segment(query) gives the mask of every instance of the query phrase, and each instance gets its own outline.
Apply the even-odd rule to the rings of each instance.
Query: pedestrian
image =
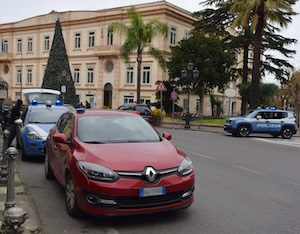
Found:
[[[11,115],[10,120],[9,122],[10,126],[9,128],[10,132],[8,139],[8,146],[11,146],[11,144],[15,137],[16,137],[19,130],[19,126],[15,123],[15,120],[19,119],[21,116],[21,107],[23,103],[22,100],[18,99],[16,103],[13,107],[11,111]],[[20,149],[21,147],[19,144],[18,139],[17,141],[17,148]]]
[[[3,122],[3,107],[1,99],[0,101],[0,123],[2,126]]]
[[[87,109],[91,108],[91,107],[90,103],[86,100],[86,107]]]

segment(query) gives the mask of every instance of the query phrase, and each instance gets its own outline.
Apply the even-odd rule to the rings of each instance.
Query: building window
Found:
[[[49,51],[50,49],[50,37],[49,36],[45,36],[44,39],[44,49],[45,51]]]
[[[171,27],[170,36],[170,44],[172,45],[176,45],[176,28],[175,27]]]
[[[133,103],[134,101],[134,97],[132,96],[124,96],[124,103]]]
[[[133,67],[127,67],[126,76],[126,83],[128,84],[132,84],[133,82],[133,76],[134,74]]]
[[[113,33],[108,31],[107,34],[107,45],[113,45]]]
[[[16,82],[19,83],[23,82],[22,81],[22,71],[20,67],[18,70],[17,68],[17,78]]]
[[[95,36],[95,32],[89,32],[89,42],[88,46],[89,48],[93,48],[94,46]]]
[[[17,42],[17,51],[18,53],[22,53],[22,39],[18,39]]]
[[[140,98],[140,102],[144,104],[149,105],[151,104],[151,98],[149,97],[145,97],[147,98]]]
[[[32,38],[28,38],[27,45],[27,50],[28,52],[32,52],[33,50],[33,39]]]
[[[79,83],[80,82],[80,78],[79,80],[80,76],[80,69],[79,68],[75,68],[74,71],[74,83]]]
[[[94,73],[94,69],[92,68],[88,68],[87,81],[88,84],[92,84],[94,82],[93,79]]]
[[[143,71],[142,75],[143,73],[142,82],[144,84],[149,84],[150,82],[150,68],[149,66],[145,66],[144,68],[143,66]]]
[[[4,53],[8,53],[8,41],[6,40],[2,40],[2,52]]]
[[[27,83],[32,83],[32,69],[28,69],[27,72]]]
[[[81,37],[80,39],[81,35],[80,33],[76,33],[75,36],[75,48],[78,49],[80,48],[80,41]]]

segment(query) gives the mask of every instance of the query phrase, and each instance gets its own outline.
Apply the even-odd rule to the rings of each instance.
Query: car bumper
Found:
[[[223,130],[229,133],[231,133],[237,130],[235,129],[230,125],[224,125],[223,129],[225,129]]]
[[[88,180],[81,172],[81,175],[78,179],[74,181],[76,189],[76,195],[79,207],[85,212],[90,214],[99,215],[115,216],[119,215],[138,214],[159,212],[189,207],[193,203],[194,181],[194,174],[184,177],[180,177],[176,174],[171,175],[164,177],[156,184],[147,184],[137,179],[125,178],[120,178],[116,183],[107,183],[92,181]],[[160,195],[143,197],[139,196],[139,188],[160,187],[164,186],[166,189],[166,195]]]
[[[23,145],[22,145],[24,153],[27,155],[25,156],[31,157],[29,156],[36,157],[43,157],[45,154],[45,144],[44,146],[45,141],[43,140],[26,139],[26,141],[23,140]]]

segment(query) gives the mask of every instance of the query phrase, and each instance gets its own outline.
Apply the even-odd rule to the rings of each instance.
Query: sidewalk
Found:
[[[17,166],[16,164],[15,177],[15,200],[16,204],[15,206],[23,209],[27,214],[27,218],[25,222],[22,226],[24,228],[24,232],[25,234],[34,233],[39,233],[41,230],[41,223],[39,217],[38,212],[34,204],[33,200],[28,191],[25,184],[23,184],[21,179],[18,173]],[[2,234],[1,229],[3,218],[3,212],[5,208],[6,197],[7,191],[7,186],[3,185],[1,186],[0,184],[0,213],[1,211],[0,220],[0,231]],[[0,150],[1,158],[0,163],[2,160],[3,138],[2,132],[0,131],[1,136],[0,137]]]

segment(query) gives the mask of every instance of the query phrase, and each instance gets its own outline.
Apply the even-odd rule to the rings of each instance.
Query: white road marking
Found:
[[[296,147],[300,148],[300,141],[295,139],[271,139],[273,140],[269,139],[259,138],[253,138],[256,140],[262,141],[274,144],[284,145],[289,146]]]
[[[179,149],[182,150],[184,152],[185,152],[199,156],[207,159],[215,160],[219,160],[219,159],[209,156],[205,155],[190,151],[183,149]]]
[[[237,165],[232,165],[233,167],[238,168],[245,171],[255,174],[263,174],[261,172],[251,169],[241,166]]]

